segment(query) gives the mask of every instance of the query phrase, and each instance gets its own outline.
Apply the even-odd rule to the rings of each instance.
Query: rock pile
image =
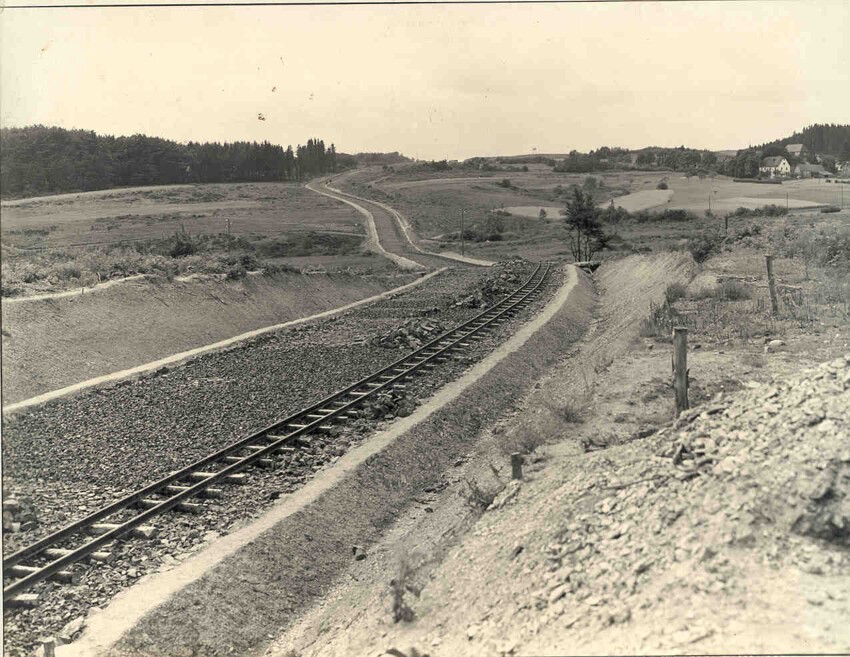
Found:
[[[475,291],[461,295],[454,303],[454,307],[473,308],[483,308],[493,304],[508,295],[525,282],[532,270],[531,263],[523,260],[511,260],[497,263],[479,283]]]
[[[18,495],[10,492],[4,492],[3,496],[2,513],[2,529],[3,533],[14,533],[30,531],[38,526],[38,521],[36,513],[36,509],[31,499],[27,496]]]
[[[418,349],[424,344],[434,339],[450,329],[442,322],[434,319],[422,320],[412,319],[384,334],[376,337],[372,341],[372,345],[390,349],[403,348],[410,350]]]
[[[770,386],[755,384],[732,395],[720,395],[707,404],[683,413],[674,424],[648,439],[655,458],[641,459],[624,453],[640,446],[623,446],[623,456],[612,450],[595,453],[583,471],[557,495],[569,501],[562,514],[569,518],[540,555],[548,565],[530,598],[520,608],[542,613],[541,624],[558,620],[556,625],[592,633],[654,610],[672,617],[661,643],[670,647],[692,645],[722,630],[722,620],[705,617],[699,623],[676,617],[677,609],[688,606],[695,597],[721,595],[746,600],[751,582],[746,564],[753,560],[776,567],[785,566],[818,575],[839,575],[850,566],[850,419],[850,355]]]

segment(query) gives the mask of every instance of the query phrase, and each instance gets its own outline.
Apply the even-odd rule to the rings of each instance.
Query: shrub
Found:
[[[504,188],[510,188],[512,184],[510,180],[506,178],[501,181],[502,182],[496,183],[500,186]]]
[[[663,181],[662,181],[657,184],[656,189],[661,190],[667,190],[668,186],[667,182]]]
[[[168,251],[168,255],[173,258],[182,257],[196,253],[197,248],[191,237],[183,230],[179,232],[175,232],[171,245]]]
[[[700,263],[704,262],[713,255],[720,252],[723,242],[723,236],[719,231],[713,230],[703,232],[699,235],[688,240],[686,248],[691,254],[696,263]]]

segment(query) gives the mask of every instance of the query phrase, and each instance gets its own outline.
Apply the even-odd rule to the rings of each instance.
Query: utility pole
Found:
[[[461,212],[461,255],[464,255],[465,251],[464,230],[464,210],[462,207]]]

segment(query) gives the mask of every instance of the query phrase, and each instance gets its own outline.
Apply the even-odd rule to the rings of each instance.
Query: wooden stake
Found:
[[[43,653],[44,657],[55,657],[56,640],[52,637],[50,638],[44,639],[42,644],[43,648]]]
[[[673,370],[674,379],[673,384],[675,395],[676,411],[676,415],[689,408],[688,395],[687,341],[687,328],[681,327],[674,327],[673,343],[674,347]]]
[[[512,479],[518,480],[522,480],[522,468],[523,458],[520,452],[515,452],[511,454]]]
[[[777,315],[779,310],[778,306],[778,302],[775,285],[775,281],[773,271],[773,255],[766,255],[765,257],[768,281],[768,285],[771,304],[772,315]]]

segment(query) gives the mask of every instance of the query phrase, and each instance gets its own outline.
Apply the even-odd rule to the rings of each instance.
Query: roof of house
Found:
[[[786,146],[786,151],[790,153],[799,153],[805,149],[805,146],[802,144],[790,144]]]
[[[780,165],[786,159],[781,156],[770,156],[763,158],[761,165],[763,167],[776,167]]]
[[[798,164],[795,170],[799,173],[805,172],[814,173],[819,173],[830,174],[822,165],[818,164]]]

